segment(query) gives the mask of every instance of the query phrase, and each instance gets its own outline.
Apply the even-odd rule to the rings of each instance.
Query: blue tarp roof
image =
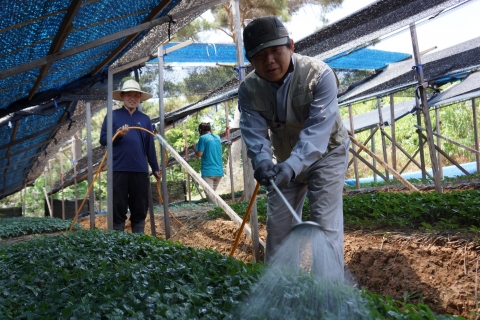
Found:
[[[409,58],[410,54],[365,48],[357,50],[350,50],[325,60],[325,62],[335,69],[362,70],[368,70],[384,68],[391,63],[400,61]],[[236,51],[236,46],[232,44],[194,43],[185,47],[172,52],[164,56],[164,63],[231,63],[235,64],[237,62]],[[166,49],[179,43],[170,43],[165,46]],[[157,58],[148,62],[151,63],[157,63]]]
[[[0,14],[0,122],[0,199],[21,189],[35,180],[43,172],[46,161],[54,155],[63,144],[70,140],[74,133],[85,127],[85,103],[78,101],[87,99],[92,102],[92,113],[105,106],[106,90],[106,71],[111,65],[116,67],[151,55],[158,44],[168,41],[169,33],[173,34],[196,17],[222,0],[125,0],[120,3],[116,0],[45,0],[41,1],[25,0],[3,0]],[[126,72],[117,74],[113,79],[117,85]],[[168,23],[172,18],[175,24]]]

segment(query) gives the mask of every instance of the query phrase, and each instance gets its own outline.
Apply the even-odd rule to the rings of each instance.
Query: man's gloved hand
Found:
[[[272,161],[268,159],[265,159],[260,162],[257,166],[254,172],[254,177],[256,181],[262,185],[266,186],[270,185],[270,184],[269,180],[275,177],[274,165]]]
[[[276,177],[274,181],[278,188],[281,189],[286,188],[289,184],[294,175],[294,172],[292,168],[287,163],[283,162],[274,166],[274,169]]]

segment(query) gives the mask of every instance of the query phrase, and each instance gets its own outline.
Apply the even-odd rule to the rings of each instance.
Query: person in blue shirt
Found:
[[[203,122],[198,126],[198,130],[200,137],[196,146],[194,145],[195,154],[199,157],[201,157],[201,173],[202,177],[213,190],[216,190],[220,181],[224,174],[223,170],[222,151],[220,136],[212,133],[210,123]],[[207,194],[207,198],[209,202],[214,203],[213,199]]]
[[[124,231],[125,223],[129,208],[132,233],[144,233],[145,220],[149,206],[148,200],[149,184],[149,164],[156,179],[160,179],[161,175],[156,156],[153,136],[146,131],[130,128],[139,127],[152,131],[151,119],[145,114],[138,110],[139,103],[148,99],[153,95],[140,90],[140,85],[134,80],[127,80],[123,85],[121,90],[113,91],[113,99],[123,101],[123,107],[112,111],[113,132],[119,132],[112,145],[113,153],[113,230]],[[100,142],[103,146],[107,146],[107,120],[105,116],[101,129]]]

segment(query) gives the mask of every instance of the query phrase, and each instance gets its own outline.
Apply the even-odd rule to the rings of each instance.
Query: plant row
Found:
[[[21,243],[0,247],[0,319],[7,319],[234,319],[245,310],[245,301],[254,285],[266,270],[264,265],[249,264],[224,256],[212,250],[197,249],[150,236],[119,232],[80,231],[52,237],[40,237]],[[354,319],[450,319],[453,317],[434,315],[426,305],[403,304],[388,297],[384,298],[365,291],[357,292],[366,313],[361,313]],[[272,292],[273,296],[280,294],[293,303],[286,313],[306,315],[301,319],[321,319],[320,314],[334,316],[338,310],[319,310],[306,293],[311,292],[327,292],[320,282],[310,276],[286,278],[281,281],[288,281],[283,293]],[[269,313],[248,313],[250,319],[274,319],[275,309],[264,307]],[[329,299],[328,293],[323,299]]]
[[[424,230],[440,229],[445,230],[451,229],[469,231],[480,232],[480,190],[470,190],[466,191],[454,191],[442,194],[434,193],[375,193],[343,197],[344,207],[344,217],[345,225],[351,227],[367,227],[378,228],[385,227],[408,228],[416,228]],[[257,213],[259,222],[266,223],[267,211],[266,197],[257,198]],[[243,217],[248,207],[248,201],[231,204],[233,210]],[[219,217],[228,218],[221,208],[217,207],[207,212],[206,217],[212,219]],[[302,215],[303,220],[308,220],[310,212],[309,202],[306,198],[303,208]]]
[[[15,237],[32,234],[39,234],[65,231],[70,228],[71,221],[62,220],[57,218],[43,217],[44,218],[36,217],[16,217],[12,218],[4,218],[0,219],[0,239],[10,238]],[[74,224],[74,230],[78,230],[82,227],[78,224]]]

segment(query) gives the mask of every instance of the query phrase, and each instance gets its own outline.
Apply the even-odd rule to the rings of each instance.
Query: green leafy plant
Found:
[[[42,218],[36,217],[16,217],[14,218],[8,218],[0,219],[0,239],[16,237],[24,235],[50,233],[52,232],[65,231],[69,229],[71,221],[67,221],[56,218],[52,218],[46,217]],[[83,228],[77,222],[74,226],[73,230],[79,230]]]

